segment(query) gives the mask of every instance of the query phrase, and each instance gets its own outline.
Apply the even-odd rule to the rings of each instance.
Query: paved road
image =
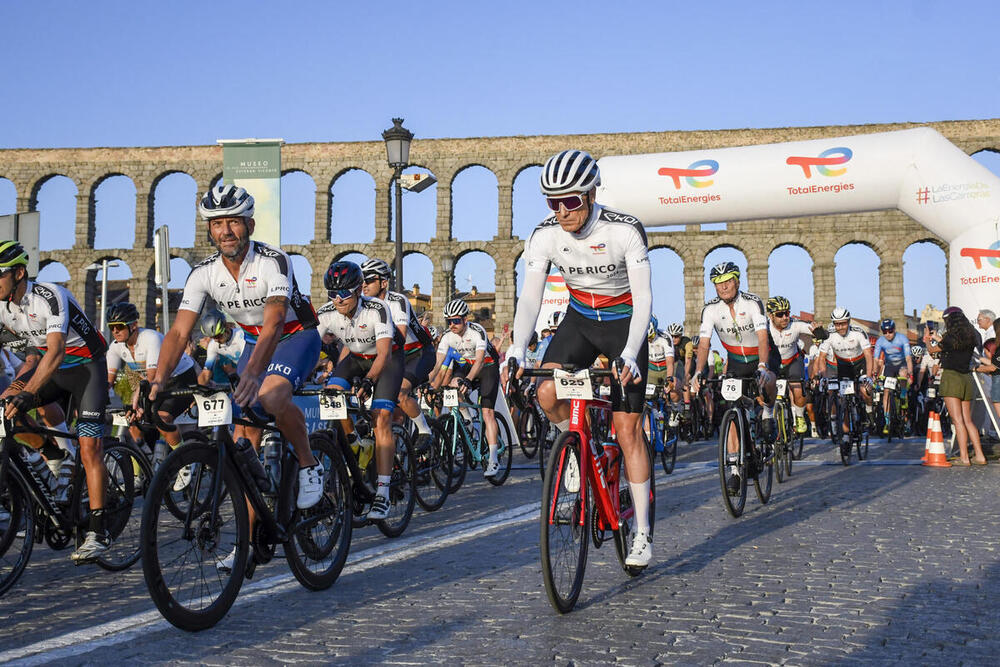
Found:
[[[0,661],[72,664],[145,663],[458,663],[553,662],[557,664],[744,663],[836,664],[880,661],[919,664],[994,663],[1000,650],[1000,567],[994,538],[1000,531],[1000,467],[938,470],[898,464],[920,457],[922,441],[889,444],[872,442],[871,465],[841,466],[828,445],[809,441],[805,461],[763,507],[751,496],[745,516],[735,521],[722,508],[711,443],[684,447],[677,472],[658,479],[655,564],[634,580],[623,575],[610,545],[591,551],[584,590],[576,611],[562,617],[553,612],[546,599],[539,568],[537,511],[540,483],[536,469],[517,470],[503,488],[495,489],[476,479],[435,514],[418,513],[404,538],[389,542],[371,529],[356,532],[349,566],[331,590],[310,594],[297,585],[280,559],[259,570],[232,611],[217,627],[197,634],[184,634],[163,622],[147,597],[139,570],[116,575],[71,566],[62,554],[39,548],[22,581],[0,601]]]

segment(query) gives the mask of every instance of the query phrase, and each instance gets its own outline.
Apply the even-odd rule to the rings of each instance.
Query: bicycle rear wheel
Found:
[[[747,492],[747,474],[745,442],[746,435],[740,427],[740,421],[736,408],[731,408],[724,414],[720,425],[718,462],[720,479],[724,504],[731,516],[735,518],[741,515],[745,507]],[[728,464],[728,437],[731,429],[735,429],[737,439],[739,443],[737,455],[739,463],[733,464]],[[730,486],[733,486],[733,493],[730,492]]]
[[[620,453],[616,458],[614,465],[618,466],[617,475],[609,470],[608,474],[612,477],[617,477],[617,491],[619,495],[619,516],[622,522],[621,534],[616,536],[615,542],[616,554],[623,569],[628,575],[634,577],[641,573],[646,568],[625,565],[625,561],[630,543],[630,538],[634,530],[634,503],[625,473],[624,458]],[[650,485],[648,514],[649,534],[652,535],[655,527],[655,477],[654,460],[650,455],[649,466],[649,479]]]
[[[214,626],[230,609],[242,585],[249,555],[249,517],[242,485],[234,469],[228,464],[218,471],[218,445],[188,444],[176,449],[163,463],[153,479],[143,510],[141,530],[143,571],[147,589],[160,612],[170,623],[183,630],[196,631]],[[199,463],[202,473],[191,479],[192,490],[178,508],[185,518],[180,520],[166,505],[166,499],[181,467]],[[227,572],[218,566],[233,551],[233,567]],[[212,507],[215,495],[219,495],[217,511],[213,513]]]
[[[754,477],[754,484],[755,492],[761,504],[767,504],[770,499],[773,488],[774,468],[774,458],[773,447],[763,443],[755,443],[753,447],[756,464],[757,473]],[[768,453],[769,448],[771,450],[769,455]]]
[[[435,511],[443,506],[451,487],[453,468],[452,454],[443,429],[436,421],[428,420],[432,436],[428,450],[415,453],[415,486],[416,500],[425,511]]]
[[[773,447],[774,452],[773,456],[776,464],[776,476],[779,483],[784,482],[784,459],[788,456],[786,444],[787,440],[787,427],[785,411],[783,402],[775,405],[774,413],[776,429],[776,440]]]
[[[376,522],[380,531],[388,537],[397,537],[403,533],[408,525],[412,516],[416,495],[414,491],[415,463],[410,440],[405,430],[401,426],[394,424],[392,429],[395,442],[395,451],[389,491],[390,510],[387,518]]]
[[[104,442],[104,458],[108,473],[108,483],[105,494],[106,524],[113,541],[110,549],[96,563],[105,570],[120,571],[129,568],[139,560],[141,553],[141,518],[145,496],[151,484],[153,476],[151,465],[146,457],[133,445],[109,439]]]
[[[665,473],[669,475],[674,471],[676,463],[677,447],[679,437],[677,428],[667,426],[667,418],[666,413],[663,413],[660,419],[653,418],[654,422],[659,421],[657,427],[664,447],[660,453],[660,461]]]
[[[467,471],[467,464],[466,451],[460,434],[456,435],[457,423],[457,417],[449,414],[441,418],[438,422],[444,434],[445,448],[449,450],[452,468],[450,478],[449,494],[454,494],[461,486],[465,479]]]
[[[525,457],[529,459],[533,458],[538,451],[539,425],[534,409],[530,406],[526,406],[521,412],[518,421],[518,433],[521,450]]]
[[[586,501],[585,480],[582,475],[580,440],[576,433],[564,432],[556,439],[551,452],[543,486],[540,521],[540,543],[543,580],[549,601],[558,612],[566,613],[574,607],[582,588],[591,530],[591,513]]]
[[[27,491],[13,474],[7,472],[0,480],[0,597],[10,590],[19,579],[29,561],[33,549],[35,530],[35,512]]]

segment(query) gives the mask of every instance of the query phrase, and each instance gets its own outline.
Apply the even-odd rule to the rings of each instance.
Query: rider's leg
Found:
[[[417,428],[419,434],[430,435],[430,430],[429,425],[423,412],[420,408],[418,401],[411,395],[412,385],[410,379],[404,378],[402,382],[400,391],[398,397],[398,404],[403,413],[407,415]]]
[[[639,433],[640,413],[624,412],[613,412],[613,419],[618,440],[623,452],[627,477],[635,511],[635,531],[649,533],[649,506],[650,472],[648,453]]]
[[[291,444],[297,456],[300,467],[304,468],[314,466],[317,462],[310,448],[304,415],[299,407],[292,402],[293,384],[287,379],[279,375],[267,375],[263,380],[258,396],[261,405],[266,412],[274,416],[276,425],[283,435]]]
[[[68,431],[65,414],[58,403],[52,403],[39,407],[37,410],[42,417],[43,421],[52,429],[64,432]],[[75,455],[76,450],[76,446],[70,438],[65,437],[53,436],[56,443],[71,456]]]
[[[392,415],[390,410],[380,409],[373,409],[372,412],[375,419],[374,429],[376,457],[376,466],[380,480],[384,477],[387,485],[392,472],[393,460],[395,453],[395,444],[392,432]],[[386,485],[386,495],[389,489]]]
[[[545,380],[539,383],[537,391],[538,402],[546,414],[550,422],[562,431],[568,430],[570,414],[570,405],[568,401],[560,400],[556,397],[555,384],[550,380]],[[555,363],[545,363],[542,368],[559,368],[561,364]]]

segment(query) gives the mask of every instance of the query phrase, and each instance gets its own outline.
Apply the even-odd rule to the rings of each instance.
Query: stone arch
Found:
[[[198,193],[198,184],[194,177],[182,170],[171,170],[160,173],[154,178],[150,191],[151,204],[149,208],[152,217],[147,224],[147,234],[145,239],[136,245],[143,247],[152,247],[152,233],[162,225],[169,225],[170,247],[194,247],[198,229],[197,202],[202,193]]]
[[[686,314],[684,275],[685,263],[682,255],[673,248],[665,244],[660,244],[649,249],[649,258],[653,296],[652,312],[658,319],[661,329],[671,322],[684,322]]]
[[[296,168],[282,171],[281,180],[281,244],[307,244],[314,238],[316,201],[316,184],[311,174],[303,169]]]
[[[40,269],[36,280],[40,282],[53,282],[63,284],[67,284],[72,281],[72,277],[66,266],[57,260],[49,259],[40,260],[39,265]]]
[[[52,173],[39,178],[32,186],[29,209],[40,213],[40,250],[57,250],[68,249],[74,246],[76,231],[77,201],[79,190],[77,183],[69,177],[62,174]]]
[[[184,257],[172,253],[170,261],[170,271],[171,277],[168,285],[168,289],[173,290],[182,290],[192,267],[189,261]]]
[[[453,175],[450,184],[450,194],[452,206],[451,237],[459,241],[486,240],[496,237],[498,233],[499,209],[499,181],[495,172],[480,163],[462,165]]]
[[[880,267],[882,263],[882,257],[871,242],[853,239],[842,244],[837,250],[834,256],[836,283],[837,305],[849,309],[854,317],[876,321],[882,318],[882,310],[880,300]]]
[[[972,153],[971,157],[995,174],[1000,175],[1000,150],[992,147],[987,147]]]
[[[433,283],[435,268],[433,262],[429,256],[423,252],[413,250],[403,252],[403,272],[406,291],[413,294],[413,299],[420,303],[424,300],[419,297],[433,294]],[[420,306],[420,310],[427,309],[429,305],[429,301]],[[400,289],[399,284],[393,289]]]
[[[939,310],[946,308],[948,304],[947,253],[938,239],[927,238],[912,242],[905,249],[902,255],[903,269],[903,287],[904,309],[907,314],[917,313],[917,317],[928,304]]]
[[[528,164],[519,168],[512,181],[512,232],[513,236],[526,240],[536,226],[551,213],[545,203],[544,199],[539,190],[538,180],[542,164]]]
[[[725,242],[717,244],[705,253],[702,263],[705,294],[707,299],[715,298],[716,294],[714,286],[709,279],[709,273],[712,266],[725,261],[734,261],[741,270],[740,289],[748,292],[749,279],[748,274],[749,258],[746,252],[739,246],[732,242]]]
[[[452,272],[452,284],[457,294],[468,295],[475,286],[477,294],[488,294],[495,297],[497,279],[498,263],[495,257],[484,248],[474,247],[465,247],[455,257],[455,263]],[[473,304],[469,304],[474,310]]]
[[[409,243],[416,243],[429,241],[435,236],[438,212],[438,199],[439,193],[438,184],[435,183],[419,193],[403,190],[403,241]],[[395,191],[392,187],[389,198],[392,217],[389,238],[394,238],[395,230]],[[422,165],[411,165],[404,170],[403,174],[422,173],[426,172],[437,178],[432,169]]]
[[[807,247],[802,243],[784,242],[774,246],[767,258],[768,270],[768,294],[759,296],[766,299],[771,296],[782,295],[789,299],[792,307],[792,315],[796,316],[800,311],[815,312],[815,288],[813,278],[813,258]]]
[[[358,248],[350,248],[334,256],[334,261],[351,261],[360,264],[368,258],[368,256]]]
[[[362,168],[351,166],[343,169],[334,176],[327,190],[327,195],[330,199],[329,208],[330,215],[329,226],[331,242],[338,243],[370,242],[375,240],[376,196],[376,181],[370,172]]]
[[[15,184],[10,180],[0,176],[0,215],[5,215],[17,213],[17,189]]]
[[[90,194],[90,211],[87,234],[94,249],[133,248],[135,238],[136,202],[137,189],[131,177],[119,172],[104,174],[92,184]]]

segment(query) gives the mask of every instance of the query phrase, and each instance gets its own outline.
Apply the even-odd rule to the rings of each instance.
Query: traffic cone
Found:
[[[922,464],[929,467],[950,467],[953,465],[948,462],[943,443],[943,433],[940,422],[935,415],[933,426],[930,432],[930,445],[927,454],[927,460]]]
[[[921,459],[921,463],[926,463],[928,459],[931,442],[931,435],[933,430],[933,426],[936,419],[936,413],[932,411],[928,412],[927,429],[925,441],[925,450]]]

